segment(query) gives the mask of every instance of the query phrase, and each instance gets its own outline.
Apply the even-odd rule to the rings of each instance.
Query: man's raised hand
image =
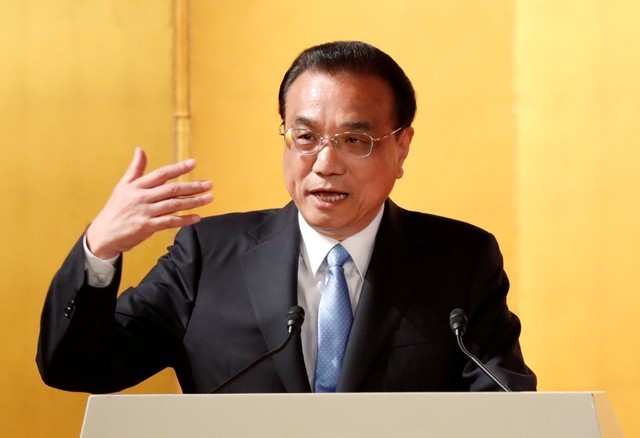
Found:
[[[86,232],[87,244],[92,253],[102,259],[109,259],[129,250],[144,241],[157,231],[194,224],[200,220],[200,216],[196,214],[177,215],[180,212],[193,209],[210,203],[214,197],[208,192],[212,186],[211,181],[181,182],[166,182],[192,171],[197,163],[192,159],[161,167],[144,175],[147,162],[146,153],[140,148],[136,148],[133,159],[122,179],[118,182],[105,206],[88,228]]]

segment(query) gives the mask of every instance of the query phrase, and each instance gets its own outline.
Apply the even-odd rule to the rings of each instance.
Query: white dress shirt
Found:
[[[85,256],[85,260],[84,264],[87,277],[87,282],[91,287],[102,288],[109,286],[111,283],[115,274],[115,264],[120,255],[107,260],[101,259],[93,254],[88,247],[85,234],[83,237],[83,244]]]
[[[379,228],[383,213],[384,204],[374,219],[365,229],[341,242],[323,235],[308,225],[300,213],[298,213],[300,230],[302,235],[298,269],[298,304],[305,309],[305,321],[302,327],[301,334],[304,360],[311,387],[314,388],[315,370],[317,355],[318,317],[320,299],[328,278],[328,266],[325,259],[328,253],[336,244],[341,243],[351,256],[351,260],[347,261],[344,266],[345,275],[348,285],[352,309],[355,314],[360,297],[365,276],[372,253],[376,235]]]

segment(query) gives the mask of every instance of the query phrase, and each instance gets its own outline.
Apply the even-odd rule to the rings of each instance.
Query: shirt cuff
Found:
[[[87,282],[91,287],[102,288],[109,286],[111,283],[115,274],[115,263],[121,255],[105,260],[101,259],[94,255],[88,248],[85,234],[83,237],[83,245],[85,256],[84,264],[87,275]]]

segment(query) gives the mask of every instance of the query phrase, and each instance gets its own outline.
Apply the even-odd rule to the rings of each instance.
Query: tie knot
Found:
[[[346,261],[350,258],[350,253],[340,244],[336,244],[330,251],[327,256],[327,262],[330,267],[334,266],[338,266],[342,267]]]

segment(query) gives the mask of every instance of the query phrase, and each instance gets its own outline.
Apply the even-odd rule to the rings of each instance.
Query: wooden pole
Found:
[[[174,83],[174,133],[175,155],[176,161],[180,161],[190,157],[191,153],[190,146],[190,114],[189,52],[190,20],[189,21],[190,8],[190,4],[189,0],[173,0],[174,15],[173,71]]]

